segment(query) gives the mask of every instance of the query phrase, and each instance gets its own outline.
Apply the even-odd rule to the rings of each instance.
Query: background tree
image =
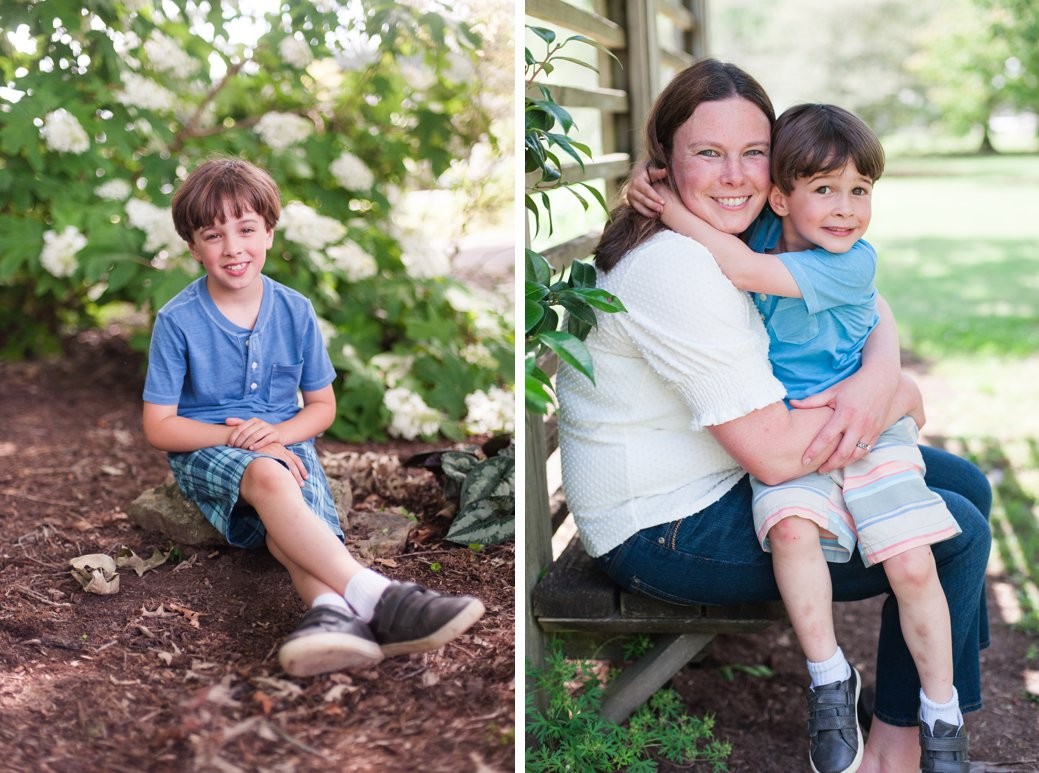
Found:
[[[1039,113],[1039,23],[1039,6],[1031,0],[975,0],[975,4],[987,13],[989,33],[993,39],[1001,41],[1006,45],[1009,55],[1007,61],[1007,92],[1017,107],[1035,113]]]
[[[955,0],[944,6],[941,17],[934,17],[920,34],[920,51],[908,59],[907,68],[917,73],[926,85],[926,96],[938,122],[960,137],[976,129],[981,133],[979,152],[994,152],[989,131],[989,121],[998,107],[1009,105],[1007,64],[1010,59],[1010,46],[1006,38],[993,34],[994,26],[1005,14],[997,9],[979,8],[978,3],[971,0]]]
[[[301,0],[252,5],[184,0],[101,0],[88,4],[52,0],[4,5],[0,11],[0,153],[0,328],[5,356],[28,356],[56,350],[60,334],[96,323],[119,304],[151,314],[199,273],[169,219],[169,199],[178,182],[201,160],[214,154],[239,155],[268,168],[281,187],[284,209],[266,272],[310,296],[322,321],[338,378],[339,414],[330,432],[343,439],[461,435],[504,428],[512,418],[512,322],[508,305],[484,301],[447,276],[458,224],[473,220],[438,206],[437,232],[419,231],[423,200],[411,192],[462,190],[466,198],[501,201],[511,179],[511,127],[501,104],[511,105],[511,87],[488,65],[488,53],[511,45],[509,26],[462,17],[466,7],[435,2]],[[146,329],[134,339],[139,346],[148,341]]]

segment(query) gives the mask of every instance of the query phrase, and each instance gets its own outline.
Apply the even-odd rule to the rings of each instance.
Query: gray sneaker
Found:
[[[971,767],[968,758],[968,739],[964,725],[956,726],[937,719],[933,733],[926,723],[920,721],[921,765],[921,773],[969,773]]]
[[[279,649],[278,658],[283,669],[292,676],[303,677],[347,669],[359,669],[375,665],[383,659],[382,651],[374,639],[369,626],[345,610],[334,606],[317,606],[305,613],[297,627],[284,641]]]
[[[849,773],[858,769],[863,757],[864,746],[856,708],[861,682],[857,670],[851,665],[851,675],[847,680],[819,686],[808,691],[810,750],[811,769],[815,773]]]
[[[467,596],[446,596],[410,582],[392,582],[379,599],[370,624],[371,631],[386,657],[437,649],[458,636],[475,623],[485,612],[484,606],[478,599]]]

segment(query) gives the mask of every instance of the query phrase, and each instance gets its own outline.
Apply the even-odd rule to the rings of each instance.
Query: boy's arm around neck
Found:
[[[800,298],[802,293],[796,281],[784,264],[774,255],[755,252],[737,236],[720,231],[693,213],[665,186],[656,186],[658,193],[666,200],[661,216],[662,222],[676,232],[691,238],[704,245],[711,253],[721,270],[734,286],[741,290],[785,297]]]

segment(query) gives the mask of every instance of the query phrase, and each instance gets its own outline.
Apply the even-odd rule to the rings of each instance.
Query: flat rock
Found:
[[[177,544],[188,546],[218,546],[226,544],[225,540],[208,522],[194,503],[185,498],[176,483],[171,481],[165,484],[143,492],[127,507],[127,513],[132,520],[144,529],[161,533]],[[352,490],[348,481],[330,478],[330,485],[340,517],[340,524],[346,534],[350,525],[347,516],[353,504]]]

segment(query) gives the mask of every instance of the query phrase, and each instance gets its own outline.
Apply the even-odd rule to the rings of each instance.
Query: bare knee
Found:
[[[295,485],[295,481],[288,469],[275,459],[268,457],[258,457],[247,465],[240,484],[240,493],[247,502],[253,503],[281,490],[288,485]]]
[[[818,548],[819,542],[819,528],[814,522],[799,516],[793,516],[782,519],[769,530],[768,537],[773,551],[788,552]]]
[[[928,546],[921,546],[904,552],[888,559],[883,564],[890,583],[895,591],[903,590],[911,592],[928,586],[937,576],[936,566],[932,552]]]

